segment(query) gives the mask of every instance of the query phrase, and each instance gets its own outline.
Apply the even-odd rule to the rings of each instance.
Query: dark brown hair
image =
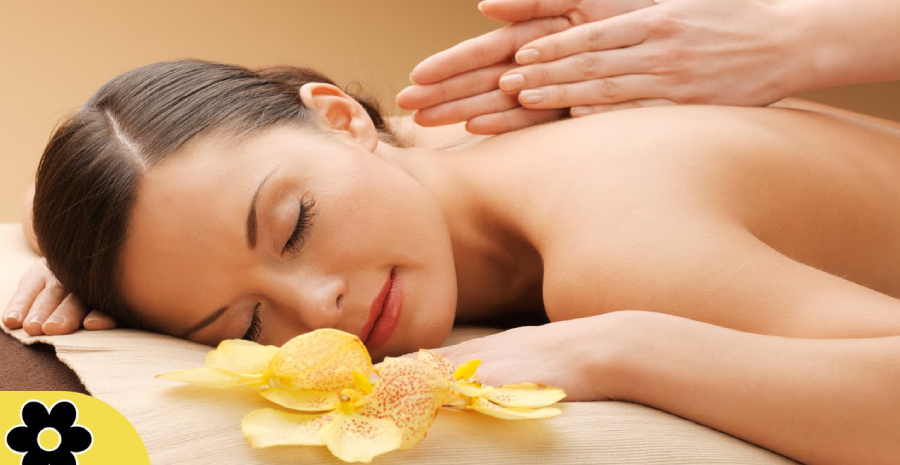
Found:
[[[239,136],[282,124],[309,125],[310,112],[302,103],[298,90],[305,82],[335,83],[310,69],[284,66],[252,70],[237,66],[194,60],[183,60],[157,63],[132,70],[113,79],[100,88],[76,114],[62,123],[52,136],[42,156],[37,173],[33,212],[34,229],[38,244],[51,270],[66,289],[77,295],[88,308],[96,308],[112,316],[120,325],[140,328],[144,326],[127,305],[121,293],[121,269],[119,260],[139,184],[145,172],[171,155],[197,135],[215,132]],[[384,139],[393,140],[376,105],[354,96],[364,107]]]

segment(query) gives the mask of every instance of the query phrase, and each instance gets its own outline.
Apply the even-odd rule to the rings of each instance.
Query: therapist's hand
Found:
[[[566,30],[574,26],[611,17],[655,4],[652,0],[604,0],[592,1],[570,0],[491,0],[478,5],[483,14],[491,19],[512,24],[464,42],[430,57],[415,67],[410,76],[414,84],[398,94],[397,101],[402,108],[416,110],[414,121],[423,126],[435,126],[467,121],[466,130],[478,134],[492,134],[505,132],[560,118],[568,112],[567,108],[533,109],[521,105],[515,93],[504,92],[497,86],[500,76],[518,66],[514,58],[519,48],[533,40]]]
[[[620,9],[614,12],[598,10],[598,5],[610,5],[609,0],[490,0],[482,5],[483,12],[493,18],[517,22],[493,33],[532,23],[528,18],[538,15],[545,16],[540,22],[561,18],[571,25],[536,37],[519,34],[513,53],[518,65],[496,74],[502,94],[517,97],[517,103],[531,110],[571,109],[571,115],[577,116],[623,108],[678,103],[694,103],[744,105],[766,105],[794,93],[795,63],[803,57],[795,52],[801,34],[778,0],[668,0],[661,3],[618,0],[611,3]],[[499,41],[489,33],[456,46],[422,62],[410,75],[414,82],[427,85],[410,87],[397,97],[402,106],[410,103],[423,114],[450,112],[456,99],[465,98],[460,91],[449,92],[451,82],[484,74],[485,63],[508,49],[497,50]],[[485,132],[500,132],[508,127],[480,124],[477,128]],[[483,114],[469,119],[469,125],[495,117]],[[483,92],[482,88],[471,84],[466,89]],[[483,94],[466,99],[486,98]]]

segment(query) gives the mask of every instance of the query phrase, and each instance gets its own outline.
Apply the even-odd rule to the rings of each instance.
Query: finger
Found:
[[[634,20],[642,10],[633,12],[603,20],[580,25],[545,37],[541,37],[522,46],[515,56],[516,61],[521,65],[525,65],[540,62],[546,62],[585,52],[607,50],[630,46],[641,43],[648,38],[649,32],[643,22]]]
[[[75,294],[69,293],[41,326],[44,334],[51,335],[69,334],[80,328],[83,320],[87,312],[80,300]]]
[[[84,328],[88,330],[105,330],[115,328],[117,325],[116,321],[110,316],[105,313],[95,309],[91,311],[84,320]]]
[[[35,299],[29,311],[29,315],[24,322],[23,327],[28,334],[33,336],[43,334],[43,324],[49,316],[61,303],[66,295],[65,291],[57,281],[48,279],[48,283]]]
[[[585,106],[575,106],[570,109],[570,115],[574,118],[613,111],[626,109],[677,105],[676,102],[666,99],[641,99],[613,104]]]
[[[397,95],[396,100],[400,107],[409,110],[417,110],[491,91],[497,88],[501,74],[517,66],[513,63],[507,62],[467,72],[433,84],[408,86]]]
[[[478,5],[479,10],[487,17],[496,21],[514,23],[542,17],[561,16],[577,7],[579,0],[485,0]]]
[[[450,124],[468,120],[481,115],[500,112],[518,107],[519,105],[515,95],[508,95],[497,89],[496,90],[471,97],[449,102],[417,111],[414,116],[414,121],[423,127],[436,126]]]
[[[534,110],[518,107],[517,108],[498,113],[489,114],[476,117],[468,121],[466,125],[467,131],[474,134],[499,134],[525,128],[531,126],[557,120],[564,117],[566,113],[566,109],[540,110]]]
[[[551,62],[528,65],[508,71],[498,79],[499,87],[505,92],[516,92],[524,89],[540,87],[549,85],[591,80],[603,77],[642,72],[647,68],[646,59],[638,55],[631,49],[617,49],[599,52],[587,52],[559,59]]]
[[[518,94],[519,102],[525,107],[534,109],[565,108],[576,106],[598,105],[616,103],[632,100],[648,98],[660,98],[666,95],[660,95],[661,89],[660,78],[654,75],[642,74],[615,76],[579,82],[546,86],[541,88],[524,90]]]
[[[21,327],[26,316],[28,315],[33,303],[37,297],[46,286],[46,277],[42,274],[30,269],[21,279],[17,290],[8,304],[4,314],[4,324],[11,329],[17,329]]]
[[[415,84],[423,85],[432,84],[459,74],[509,60],[522,45],[540,37],[558,32],[570,27],[570,23],[563,18],[545,18],[506,26],[465,41],[425,59],[414,68],[410,75],[410,80]]]

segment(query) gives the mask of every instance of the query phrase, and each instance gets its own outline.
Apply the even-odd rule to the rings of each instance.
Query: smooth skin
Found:
[[[235,304],[227,319],[189,338],[208,343],[240,335],[248,323],[251,302],[263,301],[261,343],[278,344],[291,334],[326,326],[354,330],[386,269],[395,267],[406,284],[400,329],[380,355],[415,351],[419,338],[438,339],[447,333],[447,319],[474,320],[521,311],[545,311],[551,324],[519,328],[442,349],[452,360],[482,359],[482,378],[488,383],[542,382],[563,387],[572,400],[624,399],[654,406],[747,440],[806,463],[891,463],[900,452],[895,434],[900,424],[900,234],[900,126],[888,123],[798,109],[685,106],[636,109],[559,122],[491,138],[447,154],[431,149],[404,149],[380,143],[371,122],[356,102],[333,88],[322,84],[303,86],[304,103],[318,110],[328,134],[281,127],[239,142],[213,137],[197,139],[184,153],[151,170],[141,188],[123,261],[127,297],[141,314],[170,334],[178,334],[224,303]],[[277,250],[291,230],[298,197],[315,196],[319,214],[298,256],[282,257]],[[248,201],[273,166],[284,166],[260,196],[260,248],[249,250],[244,234]],[[186,210],[162,208],[180,200]],[[185,187],[184,179],[209,178]]]
[[[566,114],[575,117],[619,109],[688,103],[751,106],[767,105],[800,92],[839,85],[900,79],[900,43],[896,39],[896,26],[900,21],[900,4],[875,0],[852,2],[834,0],[607,0],[487,0],[478,5],[485,17],[510,24],[431,56],[416,66],[409,77],[414,84],[397,94],[399,106],[414,111],[416,123],[429,126],[465,121],[470,133],[497,134],[548,121]]]

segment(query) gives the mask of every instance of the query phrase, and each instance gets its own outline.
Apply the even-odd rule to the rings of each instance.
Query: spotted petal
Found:
[[[241,426],[242,432],[252,446],[259,448],[284,445],[324,445],[325,443],[321,436],[321,431],[338,417],[338,413],[330,413],[319,415],[291,413],[269,408],[264,408],[252,412],[243,419]]]
[[[560,388],[532,383],[523,383],[514,385],[504,385],[493,389],[483,395],[488,400],[503,407],[528,408],[534,408],[545,407],[560,401],[566,396],[565,392]]]
[[[472,397],[476,397],[484,395],[492,391],[494,388],[490,386],[482,385],[476,382],[474,383],[463,381],[458,381],[450,383],[450,390],[463,396]]]
[[[550,407],[546,407],[538,409],[531,409],[507,407],[500,406],[480,397],[472,399],[471,405],[465,408],[477,411],[483,414],[502,419],[510,420],[537,419],[550,418],[562,414],[558,408]]]
[[[320,432],[320,436],[334,456],[346,462],[362,462],[369,463],[374,457],[400,448],[403,434],[394,422],[388,419],[375,418],[357,414],[339,414],[334,421],[325,426]]]
[[[209,387],[216,387],[221,388],[241,386],[260,386],[266,383],[265,375],[244,375],[235,373],[217,368],[209,367],[199,367],[156,376],[158,378],[165,379]]]
[[[411,448],[425,437],[439,409],[448,395],[448,379],[437,370],[428,365],[412,359],[404,358],[387,358],[379,366],[378,374],[379,378],[372,392],[367,398],[361,413],[368,416],[390,419],[403,430],[403,439],[401,449]]]
[[[223,340],[216,349],[208,353],[204,361],[207,366],[218,368],[240,374],[264,374],[271,360],[279,350],[277,346],[262,345],[254,342],[243,340]]]
[[[431,350],[424,349],[420,349],[417,355],[417,359],[436,369],[446,377],[449,379],[453,379],[454,373],[457,369],[456,365],[446,358]]]
[[[275,387],[261,391],[259,394],[268,400],[284,407],[294,410],[308,412],[321,412],[333,410],[337,408],[339,404],[338,394],[334,392],[311,390],[300,390]]]
[[[357,336],[334,329],[320,329],[294,338],[283,345],[279,351],[272,359],[268,367],[270,375],[278,379],[285,384],[296,388],[338,392],[342,389],[354,387],[353,371],[357,371],[367,377],[372,371],[372,363],[367,351]]]

